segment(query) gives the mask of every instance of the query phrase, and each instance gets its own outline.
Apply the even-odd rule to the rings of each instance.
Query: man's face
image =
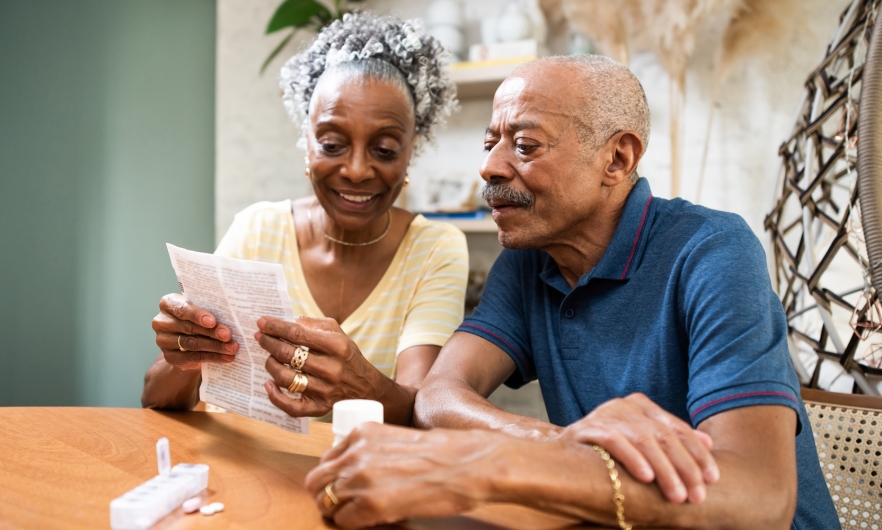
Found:
[[[578,105],[579,89],[566,67],[554,65],[528,65],[506,80],[496,92],[491,123],[487,130],[484,141],[487,156],[479,171],[487,184],[484,193],[499,229],[499,241],[507,248],[544,248],[567,236],[567,232],[589,220],[601,197],[601,179],[604,164],[579,139],[574,113]]]

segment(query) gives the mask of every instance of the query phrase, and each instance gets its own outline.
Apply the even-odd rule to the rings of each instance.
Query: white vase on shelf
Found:
[[[461,29],[464,25],[464,16],[461,4],[455,0],[437,0],[429,6],[426,16],[426,21],[429,27],[440,26],[451,26]]]
[[[497,31],[498,21],[498,17],[486,17],[480,20],[480,27],[481,43],[487,45],[493,44],[498,42]]]
[[[530,19],[518,3],[510,3],[506,7],[496,26],[496,36],[499,42],[509,42],[521,40],[529,38],[532,33],[532,23]]]
[[[429,28],[429,33],[440,42],[442,46],[455,56],[461,60],[465,51],[465,40],[461,30],[456,27],[448,25],[437,25]]]

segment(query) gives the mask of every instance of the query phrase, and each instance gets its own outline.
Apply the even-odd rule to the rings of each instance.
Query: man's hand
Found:
[[[706,485],[716,483],[720,477],[719,469],[711,453],[712,439],[706,433],[696,430],[680,419],[664,410],[644,395],[637,393],[624,398],[611,400],[598,407],[584,418],[570,425],[560,436],[564,439],[589,444],[595,444],[606,449],[615,460],[625,467],[634,478],[646,484],[655,480],[666,498],[675,503],[701,503],[707,496]]]
[[[322,513],[342,528],[358,528],[408,519],[452,516],[472,509],[487,500],[488,484],[494,472],[483,465],[495,459],[486,457],[512,439],[506,435],[490,431],[453,431],[440,429],[423,431],[369,423],[358,426],[341,444],[328,452],[306,478],[306,487],[313,495]],[[339,504],[330,511],[324,504],[325,487],[331,483]]]

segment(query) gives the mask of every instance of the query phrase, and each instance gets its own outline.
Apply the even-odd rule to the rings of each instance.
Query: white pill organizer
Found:
[[[148,528],[173,511],[185,501],[207,488],[208,480],[209,466],[202,464],[178,464],[166,475],[160,475],[153,478],[115,499],[110,504],[111,526],[114,530],[140,530]]]
[[[160,474],[112,501],[110,507],[111,528],[115,530],[145,530],[173,511],[185,501],[206,489],[208,485],[209,466],[202,464],[179,464],[169,469],[168,441],[164,437],[157,445],[157,449]]]

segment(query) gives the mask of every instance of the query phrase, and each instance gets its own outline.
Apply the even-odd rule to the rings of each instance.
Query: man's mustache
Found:
[[[532,206],[534,202],[534,196],[527,192],[517,190],[499,181],[490,181],[484,185],[481,191],[481,195],[483,200],[488,203],[492,200],[497,200],[528,208]]]

